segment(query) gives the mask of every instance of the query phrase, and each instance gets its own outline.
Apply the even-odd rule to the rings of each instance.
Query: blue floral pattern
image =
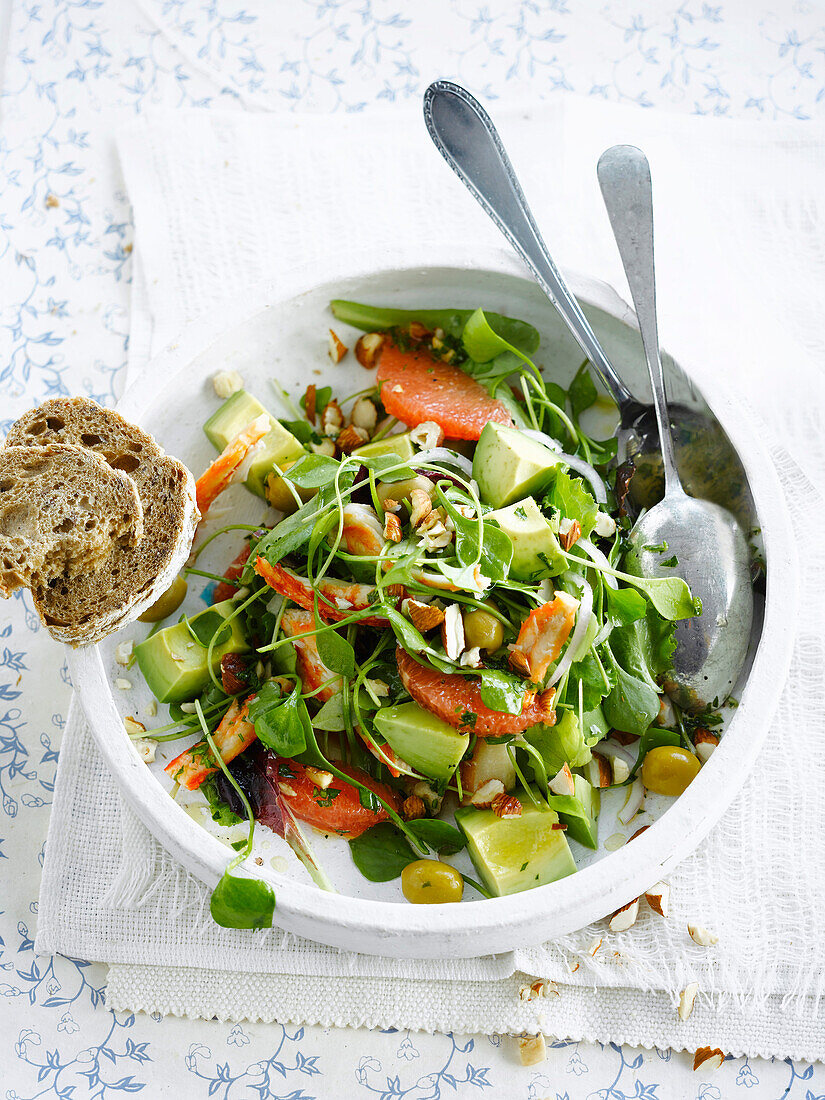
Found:
[[[111,405],[120,391],[128,348],[133,223],[111,144],[113,107],[127,117],[155,108],[362,112],[417,99],[432,76],[454,76],[486,99],[551,98],[561,91],[686,112],[763,119],[825,119],[825,25],[815,2],[776,0],[769,6],[695,0],[608,0],[590,6],[566,0],[417,0],[297,0],[277,5],[258,0],[15,0],[5,59],[0,143],[0,278],[6,291],[0,304],[0,434],[29,405],[54,394],[85,393]],[[0,607],[0,1099],[27,1100],[45,1096],[107,1100],[122,1094],[305,1100],[346,1095],[383,1100],[489,1096],[565,1100],[659,1100],[679,1096],[708,1100],[739,1095],[825,1100],[825,1067],[729,1058],[711,1080],[692,1072],[689,1055],[549,1040],[546,1064],[522,1068],[512,1039],[204,1022],[113,1014],[103,1006],[104,967],[81,959],[34,957],[32,928],[58,751],[70,687],[62,656],[41,628],[26,593]]]

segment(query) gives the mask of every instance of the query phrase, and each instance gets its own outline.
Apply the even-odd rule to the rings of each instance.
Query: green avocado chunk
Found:
[[[558,457],[548,448],[517,430],[492,421],[486,424],[479,438],[473,458],[473,476],[479,487],[481,499],[497,509],[537,493],[551,481],[558,465]]]
[[[555,725],[551,726],[541,724],[528,728],[524,733],[524,739],[540,753],[548,778],[552,779],[566,762],[570,768],[582,767],[590,761],[591,755],[585,737],[579,727],[578,719],[574,711],[563,711]],[[538,780],[532,755],[526,757],[527,765],[534,777]]]
[[[220,451],[251,422],[262,414],[268,415],[271,427],[269,433],[260,441],[244,483],[248,489],[260,497],[265,498],[266,479],[275,466],[297,458],[305,452],[299,440],[286,429],[263,407],[259,401],[244,390],[239,390],[228,398],[224,403],[204,424],[204,432],[211,443]]]
[[[509,573],[514,579],[529,581],[560,574],[568,567],[555,534],[533,498],[528,497],[519,502],[491,512],[485,516],[485,520],[493,520],[509,537],[513,545],[513,556]]]
[[[574,779],[575,791],[574,795],[549,795],[548,802],[552,809],[557,812],[561,821],[567,825],[567,837],[572,838],[584,846],[595,850],[598,846],[598,832],[597,819],[600,803],[599,789],[594,789],[584,777],[575,774]]]
[[[446,781],[453,775],[469,744],[469,734],[460,732],[414,702],[409,702],[381,709],[375,716],[375,725],[393,751],[412,768],[430,778]]]
[[[455,812],[456,822],[465,834],[471,859],[484,884],[495,897],[519,892],[557,880],[575,872],[576,866],[563,830],[552,828],[560,821],[557,812],[524,803],[521,816],[501,819],[491,810],[464,806]]]
[[[368,443],[355,449],[352,453],[357,456],[372,457],[387,455],[395,455],[402,461],[407,462],[413,458],[415,449],[410,437],[410,432],[390,436],[383,439]]]
[[[249,648],[239,618],[234,618],[226,629],[218,620],[226,619],[236,608],[232,600],[216,604],[191,617],[189,623],[207,645],[198,644],[184,621],[159,631],[135,647],[134,652],[138,666],[154,696],[162,703],[177,703],[190,700],[199,694],[210,680],[207,658],[208,639],[216,630],[229,631],[228,637],[213,649],[212,667],[216,671],[224,654],[246,652]]]

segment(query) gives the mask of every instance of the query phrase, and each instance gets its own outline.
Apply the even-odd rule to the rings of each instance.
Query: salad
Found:
[[[373,882],[400,878],[404,896],[412,903],[460,901],[466,886],[485,899],[526,890],[575,873],[577,845],[597,849],[601,789],[618,785],[627,789],[619,820],[628,825],[643,806],[646,791],[676,797],[691,782],[719,739],[709,729],[720,716],[681,714],[664,693],[675,644],[674,623],[700,611],[678,574],[643,580],[624,568],[631,466],[616,464],[616,439],[595,440],[582,425],[601,399],[585,363],[565,391],[534,363],[540,334],[526,323],[479,309],[395,310],[335,300],[330,306],[338,321],[362,330],[353,352],[366,371],[364,389],[348,396],[311,383],[296,406],[279,390],[289,414],[278,419],[234,379],[221,378],[227,398],[203,427],[219,455],[196,483],[201,514],[235,481],[262,500],[259,526],[229,523],[197,542],[186,575],[208,579],[210,607],[160,628],[180,604],[187,585],[181,578],[147,615],[155,627],[134,651],[138,665],[157,702],[169,705],[169,722],[148,734],[157,741],[186,738],[188,746],[165,767],[173,790],[199,791],[219,824],[248,823],[247,837],[212,895],[211,916],[225,926],[255,928],[271,925],[275,899],[272,888],[240,865],[251,853],[256,822],[284,838],[320,887],[333,888],[312,847],[312,829],[347,838],[355,867]],[[217,538],[243,546],[221,577],[198,568],[200,552]],[[478,878],[460,874],[449,859],[466,847]],[[330,329],[330,357],[338,363],[349,351]],[[661,544],[662,565],[678,566]]]

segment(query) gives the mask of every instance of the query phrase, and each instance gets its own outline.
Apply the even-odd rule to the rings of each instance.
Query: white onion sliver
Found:
[[[428,463],[433,462],[446,462],[461,470],[469,476],[472,476],[472,463],[464,456],[451,451],[443,447],[438,447],[425,451],[419,452],[409,463],[414,466],[417,461]]]
[[[574,661],[580,656],[578,651],[585,636],[593,614],[593,592],[591,587],[585,580],[583,593],[580,602],[573,634],[568,644],[565,654],[549,680],[548,687],[554,686],[568,670]]]
[[[635,763],[635,756],[632,755],[625,746],[620,745],[617,741],[610,739],[601,741],[594,747],[598,754],[606,758],[618,758],[622,760],[632,768]]]
[[[644,789],[641,778],[637,777],[628,789],[627,797],[624,805],[617,815],[618,821],[623,825],[628,825],[641,809],[644,803]]]
[[[606,556],[586,538],[579,538],[576,544],[582,548],[595,563],[603,568],[608,569],[612,568]],[[605,572],[603,575],[605,583],[610,587],[614,589],[618,589],[618,581],[609,573]]]
[[[597,503],[605,504],[607,500],[606,488],[603,480],[594,468],[588,463],[579,457],[560,452],[558,457],[587,480],[593,491]]]
[[[557,441],[545,433],[534,429],[522,429],[522,434],[542,444],[555,453],[560,453],[562,448],[558,441]]]

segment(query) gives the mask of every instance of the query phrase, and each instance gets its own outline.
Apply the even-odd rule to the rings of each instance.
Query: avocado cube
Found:
[[[162,703],[179,703],[196,697],[209,683],[208,648],[197,642],[184,621],[159,631],[135,647],[134,652],[140,670],[154,696]],[[215,671],[219,668],[221,659],[225,654],[246,652],[249,648],[239,618],[235,617],[229,625],[228,638],[213,647],[212,666]],[[204,638],[213,621],[206,616],[217,616],[221,619],[227,619],[237,607],[232,600],[216,604],[189,619],[196,630],[199,624]],[[216,628],[226,633],[226,628],[215,622]]]
[[[262,414],[268,415],[271,427],[269,432],[259,443],[244,483],[249,490],[264,499],[266,481],[275,466],[304,455],[304,449],[299,440],[286,429],[263,407],[259,401],[244,390],[239,390],[228,398],[224,403],[204,424],[204,432],[211,443],[220,451],[251,422]]]
[[[353,455],[365,457],[375,457],[387,455],[397,456],[400,461],[408,462],[413,458],[415,451],[409,432],[389,436],[380,440],[364,444],[353,451]]]
[[[552,828],[560,821],[556,812],[525,803],[520,817],[500,818],[491,810],[464,806],[456,811],[455,819],[467,839],[468,850],[474,865],[484,884],[494,896],[509,895],[557,880],[575,872],[576,868],[564,831]]]
[[[393,751],[411,767],[425,776],[438,780],[447,780],[451,777],[467,749],[469,742],[469,734],[460,732],[414,702],[406,703],[381,709],[375,715],[375,725]]]
[[[508,535],[513,545],[513,557],[510,567],[510,576],[516,580],[530,581],[559,574],[567,570],[567,563],[555,534],[533,498],[528,497],[514,504],[491,512],[484,517],[485,521],[492,520]]]
[[[559,461],[558,456],[547,447],[517,430],[490,420],[485,426],[479,438],[473,458],[473,476],[478,484],[482,500],[496,508],[500,508],[537,493],[552,480]]]
[[[562,823],[567,825],[567,837],[575,840],[584,846],[594,850],[598,848],[598,834],[597,819],[600,803],[600,795],[598,789],[594,789],[583,776],[574,775],[575,793],[572,795],[549,795],[548,802],[551,808],[557,812]]]

